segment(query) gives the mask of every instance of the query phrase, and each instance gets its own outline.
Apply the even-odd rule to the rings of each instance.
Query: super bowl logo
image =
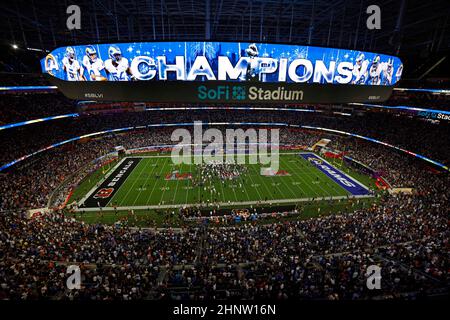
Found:
[[[114,190],[114,188],[103,188],[99,190],[94,196],[95,199],[102,199],[109,198],[113,192]]]

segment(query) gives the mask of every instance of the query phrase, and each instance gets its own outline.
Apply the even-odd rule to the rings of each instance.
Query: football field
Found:
[[[372,195],[365,185],[354,178],[336,168],[327,161],[312,153],[304,153],[293,152],[280,154],[278,171],[267,175],[261,175],[261,167],[267,167],[259,164],[244,164],[227,170],[223,168],[219,169],[222,176],[212,174],[208,177],[208,171],[196,164],[174,164],[170,155],[131,156],[123,159],[108,172],[83,198],[81,202],[85,208],[125,208],[132,209],[181,207],[188,206],[216,206],[255,205],[269,203],[295,203],[301,201],[326,198],[367,197]]]

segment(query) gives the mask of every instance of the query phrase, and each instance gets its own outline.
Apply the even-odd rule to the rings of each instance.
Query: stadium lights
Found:
[[[441,113],[446,115],[450,115],[450,111],[433,109],[429,109],[417,107],[409,106],[389,106],[372,104],[362,103],[348,103],[348,105],[353,105],[369,107],[387,109],[407,110],[409,111],[436,113],[435,114]]]
[[[349,116],[353,115],[349,113],[339,112],[335,111],[337,112],[333,112],[333,114],[345,116]]]
[[[0,86],[0,91],[33,91],[52,90],[56,90],[57,88],[57,86],[4,86],[6,87]]]
[[[31,48],[27,47],[27,50],[31,51],[44,52],[48,52],[48,50],[46,50],[35,48]]]
[[[26,121],[8,124],[0,126],[0,131],[3,130],[12,128],[31,124],[48,121],[50,120],[54,120],[72,117],[77,117],[80,115],[77,113],[71,113],[73,114],[68,114],[55,116],[30,120]]]
[[[14,49],[18,49],[18,45],[16,44],[12,44],[12,48]]]
[[[441,94],[450,95],[450,90],[446,89],[435,89],[417,88],[395,88],[392,90],[396,91],[407,92],[425,92],[435,94]]]

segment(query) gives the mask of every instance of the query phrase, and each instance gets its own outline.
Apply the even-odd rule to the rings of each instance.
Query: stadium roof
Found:
[[[449,45],[450,34],[449,7],[448,1],[380,1],[376,3],[381,7],[382,23],[381,30],[371,31],[365,27],[366,9],[373,2],[364,0],[340,0],[336,1],[316,0],[294,1],[257,0],[253,1],[241,0],[81,0],[74,2],[62,1],[14,0],[0,11],[1,39],[9,39],[12,43],[19,42],[29,47],[49,49],[68,42],[82,44],[100,41],[116,41],[190,39],[246,40],[259,41],[292,42],[313,45],[382,50],[394,53],[398,50],[413,50],[425,46],[439,50]],[[81,30],[71,31],[66,29],[67,7],[71,4],[80,5],[82,17]]]

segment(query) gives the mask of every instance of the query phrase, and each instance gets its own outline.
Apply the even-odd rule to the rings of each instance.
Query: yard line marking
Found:
[[[140,178],[142,174],[145,170],[148,164],[147,163],[143,163],[143,167],[141,167],[139,171],[136,172],[139,172],[136,179],[133,182],[127,193],[125,195],[121,202],[121,203],[124,202],[129,203],[129,196],[128,196],[130,192],[134,190],[134,186],[140,179],[144,179],[142,178]],[[133,196],[134,192],[130,194]]]
[[[310,194],[315,196],[313,197],[320,197],[320,195],[315,188],[312,188],[307,180],[303,178],[302,173],[304,173],[305,168],[300,167],[297,162],[295,165],[296,169],[294,167],[294,171],[297,172],[296,170],[300,171],[299,172],[298,177],[304,182],[304,186],[307,188],[311,191],[313,192]],[[310,174],[311,171],[309,170],[312,168],[307,167],[308,176],[314,176],[314,174]],[[289,164],[286,165],[291,169],[292,169],[291,165]],[[302,188],[302,192],[305,192],[305,196],[306,194],[306,190],[303,190],[303,188]],[[304,163],[308,164],[307,162]],[[301,159],[300,156],[299,159]]]
[[[160,202],[164,202],[163,201],[165,202],[164,197],[167,187],[167,185],[169,181],[170,180],[166,180],[164,177],[165,181],[164,186],[164,189],[161,195]],[[168,168],[170,170],[174,169],[172,167],[172,165],[171,167],[169,163]],[[165,163],[166,165],[168,164],[166,163]]]
[[[178,185],[180,181],[179,179],[176,179],[176,185],[174,194],[172,199],[172,203],[175,203],[175,200],[178,188]],[[181,172],[181,167],[180,170]]]
[[[275,185],[274,185],[273,181],[274,179],[272,178],[277,178],[276,176],[266,177],[261,176],[261,175],[259,172],[258,178],[266,188],[268,190],[269,194],[272,194],[270,188],[269,190],[266,183],[272,182],[272,184],[271,185],[276,187],[277,189],[280,193],[280,195],[283,195],[285,193],[277,186],[279,185],[275,183]],[[289,190],[294,197],[297,195],[289,188],[291,190]],[[280,180],[279,182],[279,179],[276,179],[276,181],[280,184],[282,184]]]
[[[84,197],[80,200],[79,205],[82,205],[103,182],[119,167],[126,158],[125,158],[121,160],[101,178],[88,192]]]
[[[258,194],[260,202],[262,199],[263,201],[263,197],[261,197],[261,195],[258,189],[260,188],[256,187],[254,188]],[[249,172],[249,177],[252,182],[252,184],[256,184],[255,183],[252,178],[252,174]],[[249,171],[251,170],[254,168],[250,167],[249,166]],[[269,192],[270,194],[270,191]]]
[[[158,184],[158,188],[160,185],[159,181],[156,181],[155,179],[154,187],[153,185],[152,191],[148,198],[147,198],[146,202],[148,205],[148,201],[151,200],[153,194],[155,190],[155,188]],[[159,178],[161,178],[162,177],[164,173],[162,172],[165,170],[166,166],[166,161],[162,160],[163,162],[161,166],[161,170],[159,172]],[[160,194],[159,200],[158,203],[161,203],[163,200],[163,194]],[[167,183],[167,181],[165,181],[165,183],[164,187],[166,187]],[[157,163],[159,163],[159,159],[158,158]],[[165,180],[165,175],[164,178]]]
[[[251,198],[248,193],[247,188],[244,182],[243,183],[243,179],[244,181],[243,176],[241,176],[239,177],[240,181],[241,185],[242,183],[243,189],[244,191],[247,196],[247,200],[250,201],[251,199]]]
[[[219,181],[219,184],[222,191],[222,194],[221,192],[223,202],[226,202],[225,197],[225,193],[222,181]]]
[[[153,184],[152,190],[149,195],[147,200],[146,201],[147,205],[148,204],[148,200],[151,199],[152,196],[154,191],[157,184],[157,183],[156,179]],[[159,172],[159,177],[161,177],[162,170],[164,169],[164,162],[163,164],[160,171]],[[157,166],[159,163],[160,159],[157,159],[156,162]],[[161,202],[161,198],[160,197],[159,202]]]
[[[324,189],[324,188],[320,182],[322,182],[326,183],[330,179],[315,167],[309,165],[311,164],[302,158],[300,156],[299,159],[300,159],[306,163],[310,168],[315,169],[313,170],[314,174],[307,175],[310,177],[319,177],[319,183],[318,185],[321,190],[325,193],[323,196],[318,193],[315,191],[316,189],[311,188],[309,183],[305,184],[316,193],[318,197],[330,197],[333,192],[337,192],[338,191],[333,188],[331,188],[331,193],[329,189]],[[298,164],[295,165],[298,167]],[[301,179],[303,179],[302,176]]]
[[[189,188],[189,187],[191,183],[191,180],[193,179],[187,179],[188,181],[187,180],[188,188],[186,190],[185,204],[189,203],[188,202]],[[192,171],[192,163],[189,163],[189,172],[192,176],[193,177],[194,177]]]
[[[285,183],[284,184],[282,180],[280,180],[281,183],[288,188],[295,198],[297,195],[296,193],[294,189],[293,191],[290,186],[288,185],[290,184]],[[295,170],[294,171],[290,170],[291,172],[289,176],[287,176],[291,181],[291,183],[294,178],[293,177]],[[286,164],[286,166],[287,166],[291,169],[289,165]],[[287,161],[286,162],[287,164]],[[281,162],[280,163],[281,165]]]
[[[148,180],[153,176],[153,173],[156,167],[157,166],[152,164],[156,164],[158,160],[157,159],[156,163],[152,163],[151,161],[147,161],[148,163],[145,168],[146,170],[149,163],[150,165],[151,163],[152,168],[153,167],[150,175],[146,178],[144,178],[145,182],[144,181],[144,185],[146,185]],[[137,200],[138,200],[142,192],[142,190],[141,190],[137,193],[136,197],[133,202],[133,205],[135,205]],[[138,179],[141,179],[139,175]]]
[[[238,199],[236,195],[235,188],[234,187],[232,188],[235,200],[236,201],[238,201]],[[229,180],[232,181],[234,180]]]
[[[110,203],[112,203],[113,199],[119,194],[121,189],[122,189],[122,186],[124,186],[129,178],[133,173],[133,171],[137,168],[134,168],[127,177],[126,179],[122,184],[119,189],[110,200],[107,205]],[[120,204],[121,204],[126,200],[129,193],[133,188],[135,183],[136,183],[136,179],[135,181],[133,181],[132,185],[128,190],[124,197],[121,199]],[[143,164],[144,167],[147,165]],[[141,171],[143,170],[141,167]],[[139,166],[141,163],[140,161]]]

